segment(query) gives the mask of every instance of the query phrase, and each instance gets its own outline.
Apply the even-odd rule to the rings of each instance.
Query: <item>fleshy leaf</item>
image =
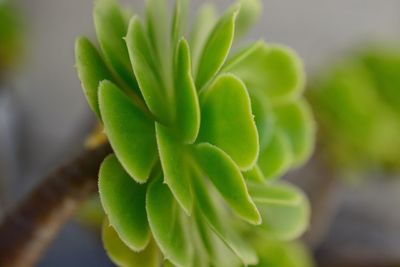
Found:
[[[248,193],[247,190],[244,179],[240,171],[230,157],[223,151],[219,148],[210,144],[203,143],[196,146],[195,151],[196,162],[201,170],[202,174],[208,177],[231,208],[245,220],[253,224],[261,224],[260,215]]]
[[[231,228],[229,220],[222,222],[222,217],[220,211],[216,209],[216,204],[214,200],[213,202],[210,193],[209,195],[209,190],[202,181],[203,177],[194,176],[194,189],[196,193],[197,200],[199,208],[204,219],[207,223],[212,229],[226,244],[239,258],[245,265],[256,264],[258,260],[255,251],[238,235],[236,231]]]
[[[199,61],[196,78],[196,87],[200,90],[206,83],[212,79],[214,75],[218,72],[224,63],[228,55],[233,41],[236,17],[239,9],[235,7],[226,12],[223,16],[217,23],[214,28],[207,40],[202,51]]]
[[[258,203],[266,203],[288,205],[296,205],[302,201],[302,195],[300,195],[298,189],[291,185],[287,183],[282,182],[276,183],[263,183],[248,181],[247,185],[249,192],[253,200]]]
[[[204,216],[196,216],[196,225],[197,223],[199,233],[201,237],[202,242],[210,257],[211,266],[228,267],[241,266],[241,261],[236,255],[216,233],[210,229],[207,222],[205,221]]]
[[[137,252],[132,251],[119,237],[117,233],[111,225],[110,226],[106,219],[103,224],[102,231],[102,236],[103,244],[108,256],[112,259],[113,262],[122,267],[160,267],[160,256],[156,244],[151,240],[147,247],[143,251]]]
[[[134,16],[131,20],[128,29],[128,33],[126,37],[126,44],[128,48],[129,54],[132,64],[133,69],[138,81],[140,89],[148,107],[158,120],[165,122],[169,121],[168,103],[169,103],[164,86],[161,81],[161,77],[157,69],[156,60],[152,51],[148,40],[138,17]]]
[[[201,116],[201,126],[199,139],[215,145],[224,150],[238,165],[243,170],[250,169],[256,161],[259,151],[259,143],[257,130],[252,113],[250,99],[244,84],[234,76],[229,74],[225,74],[220,76],[205,90],[200,94]]]
[[[172,46],[171,37],[170,19],[167,13],[168,9],[167,0],[146,0],[146,28],[150,43],[157,61],[157,70],[162,78],[161,81],[167,92],[167,97],[172,92],[173,86],[173,49],[176,48]]]
[[[159,68],[167,67],[164,64],[163,58],[166,54],[169,55],[169,49],[170,45],[169,40],[170,35],[169,34],[168,27],[169,23],[168,20],[166,0],[146,0],[146,28],[150,43],[153,49],[154,53],[160,61],[161,65]]]
[[[217,21],[217,16],[216,11],[214,5],[206,3],[202,6],[194,23],[190,36],[190,40],[191,55],[193,66],[193,73],[197,73],[198,63],[201,53],[209,35]]]
[[[115,156],[111,155],[105,159],[101,166],[99,174],[99,192],[101,202],[111,224],[123,242],[131,249],[135,251],[141,251],[146,247],[150,239],[150,235],[145,206],[146,185],[141,185],[135,182],[125,171],[120,164]]]
[[[185,35],[185,30],[186,30],[185,26],[187,23],[188,4],[189,0],[177,0],[175,4],[174,15],[173,13],[172,32],[171,32],[173,48],[175,47],[181,37]]]
[[[156,135],[161,163],[164,174],[165,183],[168,185],[177,201],[188,215],[192,214],[193,200],[191,191],[190,176],[187,157],[188,152],[188,148],[177,139],[170,130],[156,122]]]
[[[163,267],[174,267],[176,266],[169,261],[170,260],[165,259],[163,265]]]
[[[81,81],[82,85],[85,95],[90,107],[95,113],[100,120],[101,118],[98,102],[98,93],[99,83],[105,79],[112,80],[111,75],[108,69],[100,55],[97,50],[89,40],[85,36],[77,39],[75,46],[76,65],[79,78]]]
[[[274,135],[269,143],[263,151],[261,151],[258,160],[258,165],[264,175],[268,179],[273,179],[278,177],[282,175],[286,171],[290,168],[292,161],[292,155],[290,143],[287,135],[283,132],[277,129],[274,134]]]
[[[307,198],[299,191],[298,192],[299,201],[295,204],[271,203],[260,201],[256,201],[257,206],[260,210],[263,220],[263,224],[259,227],[272,238],[283,240],[291,240],[297,238],[305,231],[309,224],[310,210]]]
[[[309,250],[305,245],[300,242],[286,242],[275,240],[269,239],[261,241],[256,244],[258,254],[260,258],[260,261],[258,265],[251,267],[283,267],[315,267],[312,256]]]
[[[204,242],[200,228],[201,227],[205,228],[206,227],[203,223],[200,227],[197,223],[196,219],[199,218],[199,215],[193,213],[193,216],[191,216],[188,223],[189,227],[190,234],[192,245],[193,243],[194,251],[193,263],[192,266],[195,267],[209,267],[211,263],[210,258],[211,255],[208,250]]]
[[[253,168],[247,171],[243,172],[243,176],[245,177],[246,181],[259,182],[264,182],[265,180],[264,174],[262,172],[258,165],[254,165]]]
[[[298,101],[279,106],[274,109],[277,119],[278,127],[282,129],[287,135],[291,146],[293,157],[292,165],[298,166],[304,163],[310,156],[313,150],[315,128],[310,109],[305,101]]]
[[[259,146],[260,151],[263,150],[270,141],[273,135],[275,128],[275,118],[271,103],[268,100],[259,90],[251,90],[249,92],[251,100],[251,105],[254,118],[257,128],[259,139]]]
[[[175,92],[176,120],[178,131],[182,137],[184,143],[192,143],[196,140],[200,126],[200,108],[196,90],[191,73],[191,67],[189,46],[185,39],[181,39],[179,42],[177,52],[175,67],[176,68],[175,75]]]
[[[128,52],[123,38],[127,31],[127,21],[125,17],[115,0],[97,0],[95,5],[93,17],[98,41],[99,41],[101,49],[104,55],[106,61],[113,70],[113,74],[114,74],[124,81],[123,82],[139,92],[137,83],[135,79],[129,59]]]
[[[99,95],[99,101],[101,114],[103,119],[104,127],[106,133],[109,141],[116,155],[124,168],[131,176],[135,180],[140,183],[146,182],[149,176],[151,170],[157,158],[157,150],[154,125],[150,118],[145,115],[131,100],[114,85],[110,82],[105,81],[100,84]]]
[[[221,70],[221,72],[229,72],[233,70],[235,70],[240,73],[241,69],[245,69],[246,64],[252,64],[252,60],[255,60],[255,57],[261,55],[263,50],[267,50],[267,44],[262,40],[260,40],[255,42],[240,50],[230,57],[228,59],[223,66]],[[250,68],[251,65],[246,66]]]
[[[236,27],[235,37],[238,37],[244,35],[253,25],[257,20],[262,12],[262,1],[258,0],[237,0],[237,3],[239,3],[241,7],[237,18],[236,25],[235,29]]]
[[[269,46],[263,42],[259,41],[240,52],[227,62],[223,69],[224,72],[232,72],[242,79],[250,90],[262,90],[270,98],[272,102],[284,102],[298,97],[304,88],[305,78],[303,67],[297,55],[290,48],[282,46],[274,45]]]
[[[162,183],[162,179],[158,178],[151,183],[147,192],[146,203],[146,207],[148,215],[149,224],[153,235],[160,249],[166,258],[176,265],[184,267],[191,265],[193,254],[191,242],[188,238],[186,229],[187,225],[182,222],[184,214],[181,211],[167,185]]]

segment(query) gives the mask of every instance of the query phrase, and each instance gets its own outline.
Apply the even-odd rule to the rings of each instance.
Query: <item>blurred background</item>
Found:
[[[49,171],[79,151],[95,123],[94,116],[89,110],[74,68],[74,43],[77,35],[86,35],[95,40],[92,19],[93,0],[14,0],[22,22],[21,30],[23,45],[17,66],[0,79],[0,143],[1,211],[11,205],[33,186]],[[339,0],[331,1],[309,0],[265,0],[263,16],[249,36],[250,40],[262,38],[268,42],[285,44],[293,48],[302,57],[309,77],[313,77],[321,68],[356,45],[368,41],[379,40],[383,42],[400,39],[400,0]],[[332,223],[323,232],[323,238],[313,245],[316,256],[325,259],[349,258],[365,256],[400,261],[400,212],[394,210],[400,203],[400,179],[396,179],[395,174],[387,175],[380,172],[369,172],[369,178],[361,182],[339,182],[335,191],[330,216]],[[97,231],[74,220],[66,225],[38,266],[112,266],[104,252]],[[120,1],[142,14],[144,0]],[[289,177],[294,182],[308,173],[306,168]],[[221,9],[232,2],[227,0],[214,0]],[[195,8],[205,1],[193,0]]]

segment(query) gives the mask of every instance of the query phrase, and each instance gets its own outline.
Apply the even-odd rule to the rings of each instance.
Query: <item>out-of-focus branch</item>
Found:
[[[305,191],[310,201],[311,207],[311,216],[309,229],[302,238],[309,247],[313,249],[317,248],[329,229],[338,206],[338,192],[341,186],[341,181],[336,169],[330,165],[330,161],[326,157],[322,150],[321,145],[317,145],[316,150],[313,156],[307,166],[298,172],[287,178]]]
[[[68,220],[81,203],[97,191],[97,180],[99,167],[105,156],[111,152],[110,144],[104,144],[95,148],[87,150],[79,157],[54,171],[39,184],[30,194],[5,216],[0,225],[0,266],[14,267],[19,266],[24,267],[33,266],[38,260],[47,247],[54,238],[63,224]]]
[[[340,182],[335,170],[327,163],[326,159],[323,159],[321,154],[316,154],[314,161],[315,175],[316,179],[314,179],[312,183],[309,184],[309,188],[306,189],[310,200],[312,213],[309,231],[305,234],[304,239],[309,246],[313,248],[317,247],[323,239],[331,224],[337,208],[337,192],[339,188]]]

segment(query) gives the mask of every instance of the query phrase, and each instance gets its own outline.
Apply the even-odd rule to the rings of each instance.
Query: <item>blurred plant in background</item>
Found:
[[[242,35],[254,21],[260,6],[260,1],[240,1],[241,6],[233,6],[218,19],[213,6],[206,6],[200,11],[189,36],[189,42],[184,39],[188,2],[177,0],[170,29],[165,0],[147,0],[145,28],[136,15],[129,21],[114,0],[101,0],[96,2],[94,13],[95,27],[102,54],[85,38],[78,38],[76,45],[77,69],[89,104],[103,124],[105,132],[115,154],[106,158],[102,165],[99,176],[100,198],[107,217],[103,227],[103,243],[110,257],[120,266],[158,266],[163,258],[178,266],[233,266],[257,264],[259,257],[267,256],[269,249],[254,250],[250,236],[284,241],[296,238],[307,228],[309,215],[308,201],[298,189],[286,183],[275,181],[284,173],[303,164],[309,157],[313,149],[314,125],[311,113],[302,96],[304,85],[304,75],[301,63],[294,52],[285,47],[258,41],[237,52],[229,54],[235,36]]]
[[[0,81],[5,78],[3,76],[12,68],[23,53],[22,31],[23,29],[21,20],[21,16],[15,5],[13,0],[1,0],[0,3]]]
[[[311,84],[308,96],[316,115],[320,129],[319,138],[321,145],[321,152],[326,154],[334,168],[355,175],[377,169],[389,171],[399,170],[400,164],[400,49],[387,45],[370,45],[353,51],[347,56],[317,76],[316,80]]]
[[[395,233],[390,234],[390,225],[396,224],[397,216],[381,216],[390,209],[381,204],[397,198],[390,194],[380,194],[378,190],[390,192],[389,187],[397,186],[396,182],[387,178],[398,174],[400,162],[400,51],[397,44],[371,43],[359,46],[345,54],[316,74],[309,86],[307,97],[311,104],[319,126],[318,139],[318,149],[313,161],[312,167],[316,173],[315,181],[308,184],[308,191],[313,207],[312,230],[307,236],[308,243],[315,248],[328,246],[329,253],[317,260],[322,264],[332,263],[334,267],[354,260],[360,262],[372,251],[378,255],[382,255],[391,251],[398,251]],[[389,257],[372,256],[372,266],[386,265],[390,261]],[[341,193],[347,190],[354,190],[359,193],[347,197],[347,202]],[[354,232],[354,221],[360,229],[372,229],[359,233],[346,234],[346,231]],[[357,215],[336,217],[341,212],[350,210]],[[359,257],[347,251],[352,248],[356,248]],[[362,204],[366,194],[371,204]],[[337,229],[342,221],[346,222],[344,228]],[[361,220],[357,217],[374,219]],[[354,205],[348,204],[350,198]],[[343,248],[333,249],[329,246]],[[350,180],[356,184],[349,184]]]

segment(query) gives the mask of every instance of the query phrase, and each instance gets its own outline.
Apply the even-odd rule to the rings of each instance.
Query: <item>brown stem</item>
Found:
[[[306,193],[310,201],[312,211],[309,230],[304,234],[303,239],[309,247],[316,248],[323,239],[331,224],[333,217],[336,213],[338,197],[337,194],[341,184],[339,178],[338,180],[336,169],[329,165],[329,160],[326,159],[324,153],[322,153],[321,148],[317,146],[317,150],[314,154],[307,167],[289,179],[303,189]]]
[[[82,202],[97,191],[97,177],[100,164],[107,154],[111,152],[109,144],[105,144],[93,149],[87,150],[81,155],[67,164],[57,169],[48,176],[22,201],[6,215],[0,225],[0,266],[5,266],[14,267],[19,266],[24,267],[33,266],[38,260],[47,247],[54,238],[61,227],[70,217]]]
[[[309,198],[311,205],[312,214],[311,218],[309,231],[305,234],[304,239],[308,245],[314,248],[318,246],[331,226],[332,220],[335,215],[337,207],[337,194],[339,182],[334,171],[325,164],[321,163],[317,168],[317,179],[315,180],[309,193]]]

